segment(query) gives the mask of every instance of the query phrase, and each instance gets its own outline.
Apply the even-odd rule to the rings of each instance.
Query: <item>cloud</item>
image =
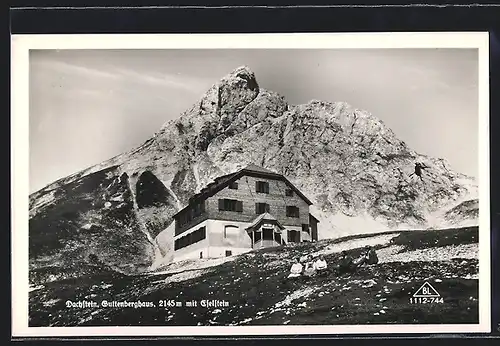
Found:
[[[94,85],[99,86],[103,83],[118,82],[136,84],[174,89],[191,92],[198,92],[210,86],[213,81],[207,78],[201,78],[182,74],[164,73],[136,70],[128,68],[114,66],[101,63],[99,67],[89,66],[54,60],[42,59],[33,59],[32,64],[32,68],[39,71],[44,71],[51,75],[53,79],[57,75],[60,79],[66,80],[66,87],[78,87],[78,85],[69,85],[66,77],[75,78],[82,78]]]
[[[55,60],[33,59],[31,62],[31,67],[39,69],[47,69],[51,70],[51,73],[57,73],[61,75],[65,75],[66,74],[83,76],[87,78],[97,78],[116,79],[120,78],[117,74],[101,69],[93,68],[70,63]]]
[[[135,82],[153,86],[159,86],[168,88],[179,89],[192,92],[197,91],[201,88],[205,88],[210,82],[206,79],[193,77],[191,76],[176,74],[172,74],[144,72],[139,72],[129,69],[116,69],[115,72],[124,78]]]

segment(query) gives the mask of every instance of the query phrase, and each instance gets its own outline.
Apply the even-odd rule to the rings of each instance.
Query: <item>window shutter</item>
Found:
[[[267,182],[264,184],[265,188],[265,193],[269,194],[269,183]]]
[[[219,199],[218,202],[219,207],[219,211],[223,211],[224,209],[224,199]]]
[[[255,188],[256,192],[260,192],[259,189],[259,183],[257,180],[255,183]]]
[[[258,214],[259,214],[259,203],[255,203],[255,213]]]
[[[237,212],[241,212],[243,211],[242,202],[243,201],[236,201],[236,210]]]

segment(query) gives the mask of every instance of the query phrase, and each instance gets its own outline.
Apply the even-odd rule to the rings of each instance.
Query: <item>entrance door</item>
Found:
[[[300,232],[299,232],[295,230],[288,230],[288,242],[293,242],[297,243],[300,242]]]
[[[274,230],[270,228],[263,228],[263,240],[274,240],[273,234],[274,232]]]

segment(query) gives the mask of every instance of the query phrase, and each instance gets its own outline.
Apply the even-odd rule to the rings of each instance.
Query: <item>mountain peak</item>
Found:
[[[254,73],[248,65],[242,65],[237,67],[230,73],[233,74],[242,73],[246,73],[250,75],[253,75]]]
[[[247,65],[243,65],[236,68],[228,74],[221,79],[221,84],[225,85],[241,87],[245,87],[252,91],[258,92],[259,86],[256,79],[255,74]]]

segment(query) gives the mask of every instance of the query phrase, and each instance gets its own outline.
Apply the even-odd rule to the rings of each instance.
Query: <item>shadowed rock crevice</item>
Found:
[[[144,171],[139,177],[136,186],[136,198],[137,204],[139,209],[147,207],[160,206],[167,203],[170,195],[167,189],[159,179],[150,171]]]

